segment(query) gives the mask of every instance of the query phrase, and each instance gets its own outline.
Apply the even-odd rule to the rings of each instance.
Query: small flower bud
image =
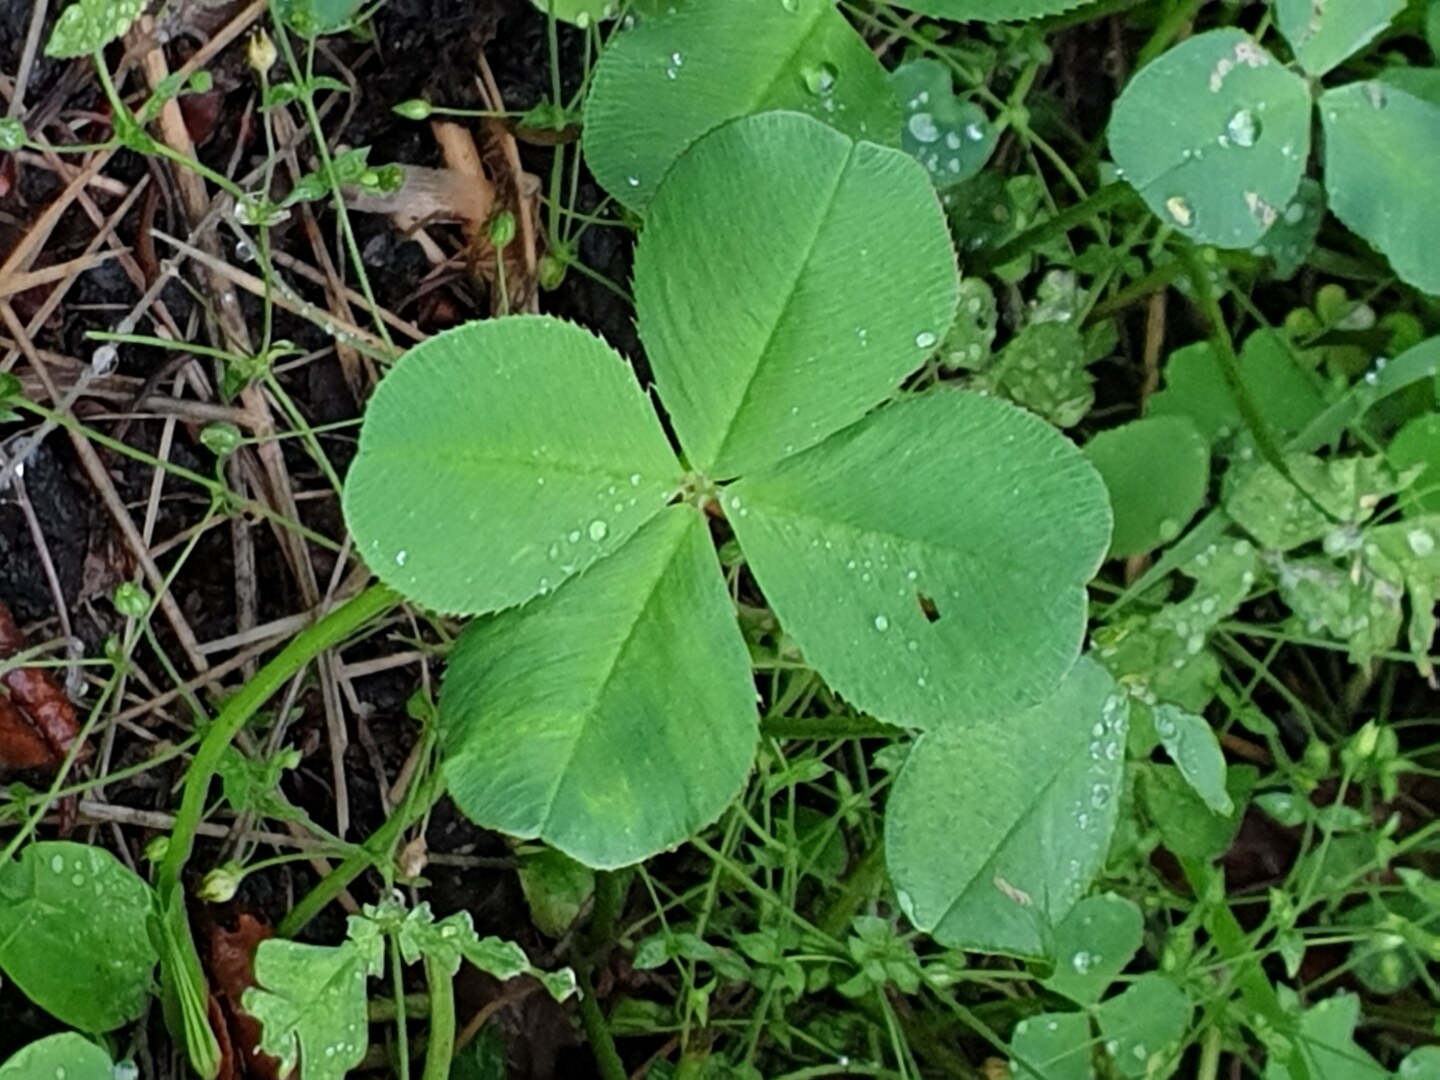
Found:
[[[247,45],[247,60],[252,69],[259,75],[264,75],[273,67],[278,58],[278,52],[273,41],[262,28],[251,36]]]
[[[211,870],[204,878],[197,892],[197,897],[211,903],[223,903],[232,900],[245,876],[245,869],[238,864],[231,862]]]
[[[419,121],[427,119],[434,112],[431,104],[425,100],[416,98],[399,103],[393,107],[393,111],[402,117],[410,120]]]
[[[514,214],[508,211],[502,211],[494,216],[490,224],[489,233],[491,242],[497,250],[503,250],[514,240],[516,232],[516,220]]]
[[[150,597],[144,588],[132,582],[125,582],[116,588],[113,599],[114,606],[119,613],[129,618],[144,618],[148,613],[150,606]]]

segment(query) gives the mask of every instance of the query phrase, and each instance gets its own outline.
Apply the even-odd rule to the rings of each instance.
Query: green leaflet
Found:
[[[1015,712],[1044,698],[1076,661],[1087,613],[1084,584],[1096,570],[1108,539],[1109,517],[1101,481],[1073,446],[1041,420],[991,397],[945,390],[895,403],[809,452],[734,484],[721,500],[753,571],[776,615],[826,682],[860,709],[891,722],[918,728],[954,727]]]
[[[648,205],[669,168],[696,140],[727,120],[771,110],[802,111],[850,136],[890,145],[898,141],[901,114],[885,72],[862,38],[828,0],[691,0],[672,13],[645,21],[616,40],[600,57],[585,103],[585,157],[597,180],[622,204],[638,212]]]
[[[1171,49],[1136,74],[1116,104],[1109,128],[1110,147],[1122,172],[1158,216],[1195,241],[1227,247],[1250,247],[1260,240],[1286,210],[1298,188],[1309,155],[1311,98],[1305,81],[1276,62],[1272,56],[1241,30],[1226,29],[1200,34]]]
[[[955,97],[951,72],[944,64],[932,59],[917,59],[902,64],[889,77],[904,110],[904,123],[901,133],[901,147],[923,165],[937,188],[943,190],[961,183],[977,174],[990,158],[998,142],[998,133],[981,106]]]
[[[1129,900],[1111,893],[1086,898],[1078,903],[1055,929],[1055,970],[1045,982],[1046,987],[1082,1005],[1094,1004],[1140,949],[1143,933],[1143,917],[1138,907]]]
[[[1030,957],[1054,955],[1054,926],[1068,915],[1103,864],[1117,812],[1127,726],[1127,701],[1103,669],[1087,659],[1081,661],[1051,699],[1021,714],[964,728],[928,733],[916,742],[896,782],[886,813],[887,858],[893,882],[910,919],[941,942],[955,947]]]
[[[1333,212],[1347,226],[1382,252],[1402,278],[1428,293],[1440,294],[1440,219],[1431,211],[1429,199],[1415,197],[1415,192],[1428,191],[1440,166],[1440,105],[1380,80],[1346,85],[1326,92],[1320,101],[1326,144],[1326,186]]]
[[[1045,1013],[1022,1020],[1015,1027],[1011,1038],[1012,1071],[1017,1080],[1094,1080],[1092,1057],[1092,1037],[1088,1018],[1082,1013]]]
[[[1293,349],[1277,331],[1260,330],[1247,337],[1239,353],[1240,379],[1268,428],[1278,436],[1289,438],[1304,428],[1325,407],[1321,381],[1297,363]],[[1246,430],[1233,394],[1226,383],[1219,363],[1209,342],[1200,342],[1172,351],[1164,366],[1164,388],[1150,400],[1150,417],[1185,417],[1191,420],[1211,444],[1218,447],[1229,443]]]
[[[152,909],[152,889],[105,849],[63,840],[27,844],[16,861],[0,866],[0,970],[38,1006],[74,1028],[91,1033],[109,1032],[143,1014],[152,988],[152,973],[157,957],[147,929]]]
[[[471,614],[505,609],[553,588],[619,547],[667,503],[680,484],[681,472],[653,410],[625,362],[590,332],[552,318],[531,317],[472,323],[441,334],[409,351],[381,383],[368,405],[359,451],[345,486],[345,514],[363,556],[380,579],[429,607],[445,612]]]
[[[557,593],[468,628],[453,653],[440,707],[448,786],[458,805],[476,822],[521,837],[539,837],[593,868],[624,866],[679,843],[716,818],[739,790],[751,765],[758,735],[748,658],[703,520],[691,507],[669,509],[618,552]]]
[[[1179,1056],[1183,1039],[1191,1021],[1192,1005],[1186,994],[1165,976],[1151,973],[1141,976],[1122,993],[1102,1003],[1095,1012],[1106,1050],[1118,1075],[1136,1080],[1170,1075]]]
[[[1227,770],[1225,759],[1213,729],[1205,719],[1166,703],[1159,703],[1154,708],[1154,725],[1161,744],[1184,778],[1212,812],[1229,816],[1233,811],[1233,802],[1226,788]]]
[[[124,35],[145,7],[145,0],[74,0],[61,14],[45,47],[45,54],[50,57],[65,58],[92,54]]]
[[[310,38],[343,30],[349,27],[362,5],[362,0],[272,0],[272,7],[277,17],[298,34]]]
[[[1352,994],[1340,994],[1316,1003],[1301,1015],[1297,1040],[1301,1054],[1310,1071],[1311,1080],[1386,1080],[1391,1074],[1354,1040],[1354,1031],[1360,1015],[1360,999]],[[1264,1080],[1289,1080],[1291,1073],[1283,1061],[1273,1061],[1267,1067]]]
[[[256,986],[244,992],[244,1008],[263,1025],[262,1050],[280,1059],[282,1075],[303,1063],[305,1080],[339,1080],[362,1061],[369,1044],[367,980],[383,971],[383,940],[373,934],[362,941],[350,940],[332,948],[279,940],[262,941],[257,949],[254,963]],[[363,920],[351,915],[352,936],[354,924]]]
[[[1143,418],[1100,433],[1086,445],[1085,452],[1106,483],[1116,522],[1109,552],[1116,557],[1147,552],[1176,539],[1205,502],[1210,476],[1210,451],[1204,439],[1188,419],[1181,416]]]
[[[67,1080],[114,1080],[114,1066],[108,1054],[102,1049],[81,1036],[73,1033],[63,1033],[38,1040],[21,1049],[0,1066],[0,1080],[34,1080],[56,1078]]]
[[[660,392],[691,465],[719,481],[813,446],[884,400],[939,345],[954,319],[957,291],[955,260],[938,200],[920,167],[901,152],[859,142],[796,114],[772,113],[735,122],[706,137],[676,165],[651,208],[636,256],[636,302],[640,328]]]
[[[1314,0],[1275,0],[1275,15],[1279,26],[1295,51],[1297,59],[1308,74],[1318,77],[1324,75],[1376,38],[1405,7],[1405,0],[1370,0],[1366,3],[1318,3]]]

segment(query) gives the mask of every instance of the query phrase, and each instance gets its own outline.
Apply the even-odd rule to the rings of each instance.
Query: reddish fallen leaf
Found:
[[[224,1050],[220,1080],[281,1080],[278,1060],[258,1052],[262,1031],[260,1023],[245,1011],[242,1004],[244,991],[256,985],[253,968],[255,951],[261,942],[272,937],[270,925],[244,912],[237,916],[233,930],[208,917],[204,917],[204,937],[206,945],[206,966],[211,987],[209,1009],[212,1025]]]
[[[70,751],[81,730],[74,708],[61,686],[49,669],[20,667],[0,675],[0,769],[57,768]],[[26,647],[25,639],[6,606],[0,602],[0,660],[15,655]]]
[[[179,99],[179,105],[185,126],[193,142],[198,146],[209,140],[218,123],[223,96],[217,89],[200,93],[192,93],[184,95]]]

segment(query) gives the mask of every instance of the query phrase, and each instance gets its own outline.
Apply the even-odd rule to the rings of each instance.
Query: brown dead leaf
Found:
[[[207,919],[204,925],[206,964],[211,990],[209,1009],[212,1025],[221,1044],[229,1048],[221,1075],[226,1080],[280,1080],[279,1061],[258,1051],[262,1032],[260,1023],[243,1009],[242,1001],[245,990],[256,985],[253,968],[255,952],[261,942],[274,936],[268,924],[243,911],[236,917],[234,930]]]
[[[70,751],[80,729],[75,711],[58,679],[46,668],[20,667],[0,675],[0,771],[58,767]],[[26,647],[25,639],[6,606],[0,602],[0,659],[14,656]]]

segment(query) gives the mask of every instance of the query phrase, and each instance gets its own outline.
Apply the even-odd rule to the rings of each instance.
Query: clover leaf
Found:
[[[649,204],[670,166],[700,137],[728,120],[769,110],[795,110],[808,114],[853,137],[891,145],[898,142],[901,110],[885,71],[864,40],[829,0],[691,0],[659,17],[647,19],[606,48],[595,68],[584,114],[586,160],[598,181],[622,204],[640,212]]]
[[[1163,54],[1135,76],[1117,102],[1108,132],[1112,151],[1125,177],[1157,215],[1195,241],[1230,247],[1252,247],[1280,218],[1298,189],[1309,153],[1311,100],[1306,81],[1278,63],[1273,56],[1242,31],[1227,29],[1197,35]]]
[[[479,824],[546,842],[590,867],[619,867],[678,844],[716,818],[740,789],[753,761],[758,728],[750,664],[707,523],[725,515],[768,602],[814,668],[856,707],[910,728],[944,728],[1003,716],[1043,701],[1077,660],[1085,622],[1085,586],[1108,545],[1109,514],[1102,482],[1077,449],[1038,417],[985,395],[947,390],[890,402],[901,382],[933,353],[954,319],[958,279],[944,216],[923,168],[902,152],[852,140],[804,114],[770,113],[735,120],[696,141],[656,191],[636,257],[639,331],[686,464],[681,466],[623,361],[582,329],[534,315],[472,324],[433,338],[405,356],[372,398],[346,492],[346,512],[360,548],[380,576],[412,598],[450,612],[480,614],[454,648],[439,710],[448,790]]]

